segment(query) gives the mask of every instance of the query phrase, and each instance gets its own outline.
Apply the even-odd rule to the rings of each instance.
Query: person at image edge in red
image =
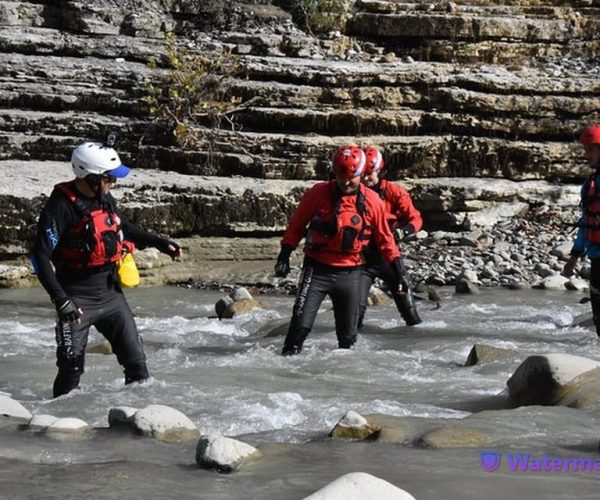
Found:
[[[591,172],[584,182],[581,189],[581,217],[579,221],[577,234],[571,251],[571,255],[563,269],[563,275],[569,277],[573,275],[578,260],[585,257],[589,258],[591,266],[590,279],[590,299],[594,323],[597,334],[600,338],[600,187],[600,124],[593,124],[585,129],[582,133],[579,140]]]
[[[422,228],[423,222],[420,212],[415,208],[408,192],[400,186],[385,179],[380,178],[384,165],[382,153],[374,147],[365,148],[366,161],[365,170],[362,177],[363,184],[377,193],[384,203],[387,221],[398,245],[415,237],[417,232]],[[376,245],[372,241],[366,248],[364,253],[365,265],[362,272],[358,327],[362,326],[366,310],[369,292],[375,278],[381,278],[390,289],[397,308],[407,325],[411,326],[423,322],[418,314],[411,287],[401,293],[397,292],[396,281],[396,274],[392,268],[383,261]],[[402,269],[404,264],[401,259]]]
[[[281,248],[275,268],[275,276],[284,277],[290,272],[289,257],[301,240],[305,236],[305,257],[289,329],[282,351],[283,355],[294,355],[300,353],[305,340],[311,330],[319,307],[325,296],[329,295],[333,304],[337,340],[340,348],[349,348],[356,342],[361,273],[363,262],[362,253],[365,245],[373,238],[385,262],[389,263],[396,274],[398,292],[402,293],[408,286],[400,261],[400,253],[388,225],[383,203],[375,192],[362,186],[361,179],[366,160],[365,152],[357,146],[343,146],[334,156],[332,166],[336,179],[316,184],[305,193],[290,220],[281,242]]]

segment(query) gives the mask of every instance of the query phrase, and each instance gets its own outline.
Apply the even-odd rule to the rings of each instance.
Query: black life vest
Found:
[[[346,206],[342,212],[341,200],[342,196],[335,182],[331,182],[330,193],[333,210],[329,213],[325,210],[319,210],[313,216],[309,224],[306,237],[306,246],[313,250],[326,250],[330,252],[347,254],[360,253],[371,238],[372,226],[367,224],[365,220],[366,208],[366,202],[361,186],[356,196],[356,201],[352,209]]]
[[[90,210],[77,195],[72,188],[73,181],[59,184],[54,187],[64,193],[81,214],[81,220],[73,227],[68,230],[61,240],[56,250],[63,261],[72,268],[96,268],[117,262],[122,256],[124,249],[123,234],[120,227],[121,223],[119,216],[113,208],[105,206],[101,201],[100,209]]]

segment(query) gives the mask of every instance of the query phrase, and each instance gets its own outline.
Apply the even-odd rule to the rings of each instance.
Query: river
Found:
[[[562,352],[600,360],[600,344],[590,328],[570,326],[575,317],[589,311],[589,304],[579,304],[581,293],[526,290],[485,289],[481,295],[455,295],[452,289],[442,289],[440,308],[429,302],[419,302],[423,324],[407,329],[391,304],[370,308],[357,345],[351,350],[337,350],[330,302],[326,301],[301,355],[289,358],[278,355],[284,338],[265,334],[290,317],[293,297],[281,295],[258,295],[268,307],[228,320],[214,319],[214,303],[225,294],[178,287],[159,287],[126,291],[146,347],[152,379],[146,384],[125,387],[115,357],[89,353],[80,391],[52,400],[51,387],[55,372],[53,314],[48,298],[41,289],[0,290],[0,391],[10,394],[33,413],[81,418],[98,430],[84,437],[60,437],[0,426],[0,498],[111,498],[302,499],[346,472],[363,471],[385,479],[421,499],[598,498],[600,472],[561,471],[515,472],[505,463],[493,473],[482,470],[479,463],[481,447],[432,449],[406,444],[328,440],[327,434],[348,409],[364,414],[376,413],[449,424],[483,415],[492,438],[490,447],[502,453],[526,453],[559,457],[598,457],[600,412],[559,407],[527,407],[501,410],[489,402],[505,390],[507,380],[529,353]],[[150,404],[168,405],[186,414],[204,434],[219,433],[259,446],[265,457],[227,476],[198,468],[195,464],[195,442],[167,443],[107,429],[109,408],[125,405],[142,408]],[[514,357],[466,368],[462,365],[476,342],[515,350]],[[92,332],[90,344],[100,341],[98,333]]]

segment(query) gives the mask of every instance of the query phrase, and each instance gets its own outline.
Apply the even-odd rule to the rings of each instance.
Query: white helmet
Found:
[[[84,178],[88,175],[100,175],[104,174],[119,178],[127,176],[130,172],[130,168],[122,164],[120,158],[115,150],[100,143],[86,142],[76,148],[73,152],[71,158],[72,168],[77,178]]]

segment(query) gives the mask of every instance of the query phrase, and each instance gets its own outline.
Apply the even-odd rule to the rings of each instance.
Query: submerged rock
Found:
[[[259,329],[256,335],[262,338],[278,337],[287,335],[289,329],[290,323],[290,318],[283,318],[270,322],[264,326]]]
[[[467,427],[459,425],[454,426],[438,428],[424,434],[419,440],[417,444],[430,448],[470,447],[474,447],[484,445],[490,443],[490,438],[477,429]]]
[[[303,500],[412,500],[416,499],[409,493],[384,480],[363,472],[353,472],[340,477],[328,485],[307,497]]]
[[[216,470],[220,472],[230,472],[236,470],[244,462],[252,458],[256,458],[261,455],[259,451],[252,446],[240,441],[222,436],[216,435],[210,435],[200,439],[197,445],[196,452],[196,463],[201,467]]]

